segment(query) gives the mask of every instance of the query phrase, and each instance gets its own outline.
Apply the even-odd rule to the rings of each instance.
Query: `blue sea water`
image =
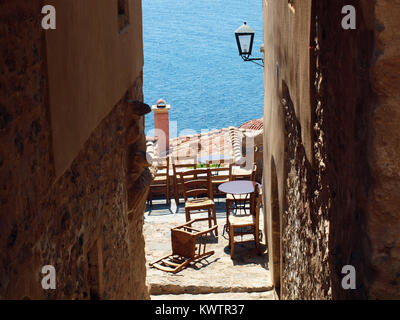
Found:
[[[183,130],[191,129],[199,133],[203,131],[224,128],[232,125],[237,126],[249,120],[262,117],[263,109],[263,68],[250,62],[243,62],[238,53],[234,32],[245,20],[256,32],[253,48],[253,57],[261,57],[260,47],[262,43],[262,0],[142,0],[143,18],[144,64],[144,100],[150,105],[154,105],[159,98],[163,98],[171,105],[170,118],[170,137],[181,135]],[[146,118],[146,134],[151,135],[149,131],[154,128],[154,114],[150,113]]]

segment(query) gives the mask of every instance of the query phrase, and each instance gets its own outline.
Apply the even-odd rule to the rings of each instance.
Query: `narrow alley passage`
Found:
[[[262,255],[258,255],[254,242],[235,244],[235,257],[231,259],[228,244],[228,234],[223,232],[223,228],[226,221],[225,212],[225,199],[216,199],[216,205],[219,237],[211,236],[207,244],[207,249],[216,251],[212,256],[195,263],[177,274],[167,273],[151,267],[148,264],[171,252],[171,240],[170,229],[185,223],[184,207],[182,203],[177,207],[173,199],[170,207],[165,206],[165,200],[157,200],[153,202],[153,206],[146,209],[144,221],[144,230],[147,272],[147,282],[150,287],[150,294],[152,299],[182,299],[186,300],[207,299],[231,299],[236,300],[259,299],[274,299],[268,268],[268,259],[267,248],[264,234],[261,243]],[[203,214],[197,214],[194,218],[203,217]],[[260,221],[260,229],[263,230],[261,216]]]

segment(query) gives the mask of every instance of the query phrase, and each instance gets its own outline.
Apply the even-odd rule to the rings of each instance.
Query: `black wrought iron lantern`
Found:
[[[261,58],[250,58],[252,52],[255,33],[255,32],[250,26],[249,27],[245,21],[244,24],[235,31],[235,35],[238,48],[239,52],[239,54],[245,62],[246,61],[263,61],[263,59]]]

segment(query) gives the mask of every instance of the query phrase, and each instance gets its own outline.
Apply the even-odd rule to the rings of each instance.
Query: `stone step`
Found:
[[[275,300],[274,290],[259,292],[231,292],[219,293],[197,294],[171,294],[155,295],[151,295],[151,300]]]
[[[187,294],[192,295],[203,294],[238,293],[245,293],[243,294],[256,293],[268,292],[273,289],[272,285],[268,285],[264,286],[260,285],[256,286],[244,286],[246,285],[235,286],[223,285],[225,286],[199,285],[185,285],[169,283],[165,283],[161,284],[157,283],[149,283],[150,295],[182,295]]]

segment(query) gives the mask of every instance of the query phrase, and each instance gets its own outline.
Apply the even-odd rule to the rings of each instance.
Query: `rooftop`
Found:
[[[257,119],[251,120],[245,123],[238,127],[241,129],[250,130],[262,130],[263,128],[263,119],[261,118],[259,119]]]
[[[170,155],[174,162],[180,162],[197,160],[200,156],[206,156],[212,154],[217,154],[230,156],[236,162],[241,162],[243,141],[246,137],[253,137],[258,134],[263,128],[263,123],[262,119],[255,119],[245,123],[238,128],[232,126],[227,128],[205,132],[199,134],[185,135],[170,139]],[[158,149],[157,147],[158,141],[157,137],[147,137],[147,152],[151,158],[159,158]]]

